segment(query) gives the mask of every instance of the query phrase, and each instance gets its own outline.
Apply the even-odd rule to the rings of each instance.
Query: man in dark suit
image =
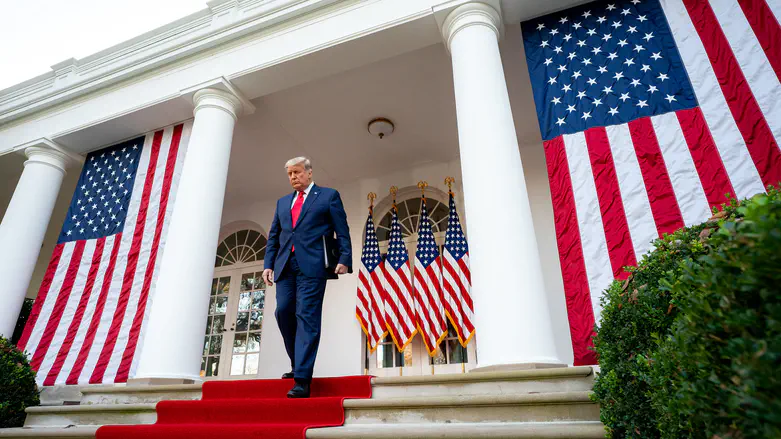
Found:
[[[290,183],[295,191],[278,200],[267,243],[263,277],[268,286],[277,283],[276,293],[277,305],[275,314],[293,370],[282,378],[294,378],[295,386],[287,393],[289,398],[309,398],[312,374],[320,338],[323,300],[327,279],[332,279],[348,272],[352,265],[351,240],[345,211],[339,194],[336,190],[315,185],[312,180],[312,167],[310,161],[303,156],[289,160],[285,165]]]

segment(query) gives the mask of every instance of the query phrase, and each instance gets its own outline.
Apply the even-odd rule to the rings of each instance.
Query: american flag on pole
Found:
[[[383,285],[383,277],[380,266],[382,261],[371,209],[367,217],[364,241],[358,280],[356,315],[367,338],[367,346],[370,353],[374,352],[387,333],[387,325],[385,319],[384,301],[385,293]]]
[[[422,337],[428,353],[433,356],[437,351],[440,343],[447,334],[447,328],[442,300],[442,276],[439,250],[435,240],[427,209],[425,195],[422,201],[418,232],[418,239],[414,265],[414,288],[413,288],[417,327]]]
[[[416,320],[411,279],[411,273],[408,253],[403,239],[395,204],[392,210],[392,220],[388,252],[382,266],[385,283],[385,317],[388,329],[399,351],[403,351],[406,346],[413,338],[417,331],[416,326]]]
[[[745,198],[781,182],[781,81],[781,1],[775,0],[618,0],[595,2],[522,23],[523,40],[546,156],[575,363],[594,364],[597,360],[589,349],[595,322],[599,322],[601,293],[613,279],[625,276],[621,267],[633,265],[651,248],[651,241],[663,234],[708,219],[711,208],[725,201],[725,194]]]
[[[462,346],[466,347],[475,332],[474,321],[474,309],[471,294],[471,275],[469,263],[469,251],[468,244],[463,232],[455,203],[453,191],[449,195],[449,217],[442,260],[444,308],[449,319],[456,332]]]
[[[171,212],[192,124],[188,122],[167,128],[91,153],[87,157],[63,227],[18,346],[27,352],[36,371],[38,383],[47,386],[58,384],[116,383],[125,382],[134,375],[139,350],[142,344],[146,312],[154,296],[157,263],[162,256]]]

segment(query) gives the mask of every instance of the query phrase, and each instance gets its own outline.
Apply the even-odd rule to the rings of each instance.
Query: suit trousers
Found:
[[[276,296],[277,303],[275,314],[284,342],[285,347],[296,379],[308,380],[312,378],[313,370],[320,340],[323,302],[327,279],[308,277],[302,273],[294,252],[289,257],[282,274],[277,279]]]

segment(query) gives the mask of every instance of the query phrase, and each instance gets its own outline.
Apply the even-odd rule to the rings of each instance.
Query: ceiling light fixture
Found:
[[[386,136],[391,134],[394,130],[394,124],[388,119],[381,117],[376,118],[369,122],[368,127],[368,131],[373,135],[378,136],[381,140]]]

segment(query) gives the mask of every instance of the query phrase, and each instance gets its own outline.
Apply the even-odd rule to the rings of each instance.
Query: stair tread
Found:
[[[345,409],[358,408],[409,407],[467,405],[524,404],[594,403],[590,398],[591,391],[575,391],[573,392],[561,392],[518,394],[494,394],[460,395],[418,396],[367,399],[348,399],[344,401]]]
[[[600,422],[582,421],[578,422],[476,423],[426,424],[405,424],[401,425],[379,424],[350,425],[341,427],[319,428],[308,429],[306,436],[308,439],[355,438],[396,439],[400,437],[443,438],[457,439],[464,438],[597,438],[605,438],[604,427]],[[0,438],[47,437],[93,437],[100,426],[89,426],[16,428],[0,429]]]
[[[36,426],[32,427],[8,428],[0,429],[0,438],[42,437],[94,437],[99,425],[87,425],[83,426],[53,427]]]
[[[333,439],[338,438],[349,439],[368,438],[377,439],[418,438],[456,439],[477,438],[584,438],[605,438],[604,426],[599,421],[574,421],[572,422],[518,422],[496,423],[459,423],[393,424],[360,424],[338,427],[309,429],[306,435],[308,439]]]
[[[89,412],[112,411],[155,411],[156,403],[136,403],[132,404],[94,404],[74,405],[52,406],[32,406],[25,409],[26,413],[40,414],[51,413],[78,413]]]
[[[593,368],[589,366],[576,366],[572,367],[564,367],[494,372],[477,372],[434,375],[412,376],[375,377],[372,381],[373,384],[383,386],[402,385],[437,384],[503,381],[540,380],[562,378],[580,378],[587,377],[593,374]]]

